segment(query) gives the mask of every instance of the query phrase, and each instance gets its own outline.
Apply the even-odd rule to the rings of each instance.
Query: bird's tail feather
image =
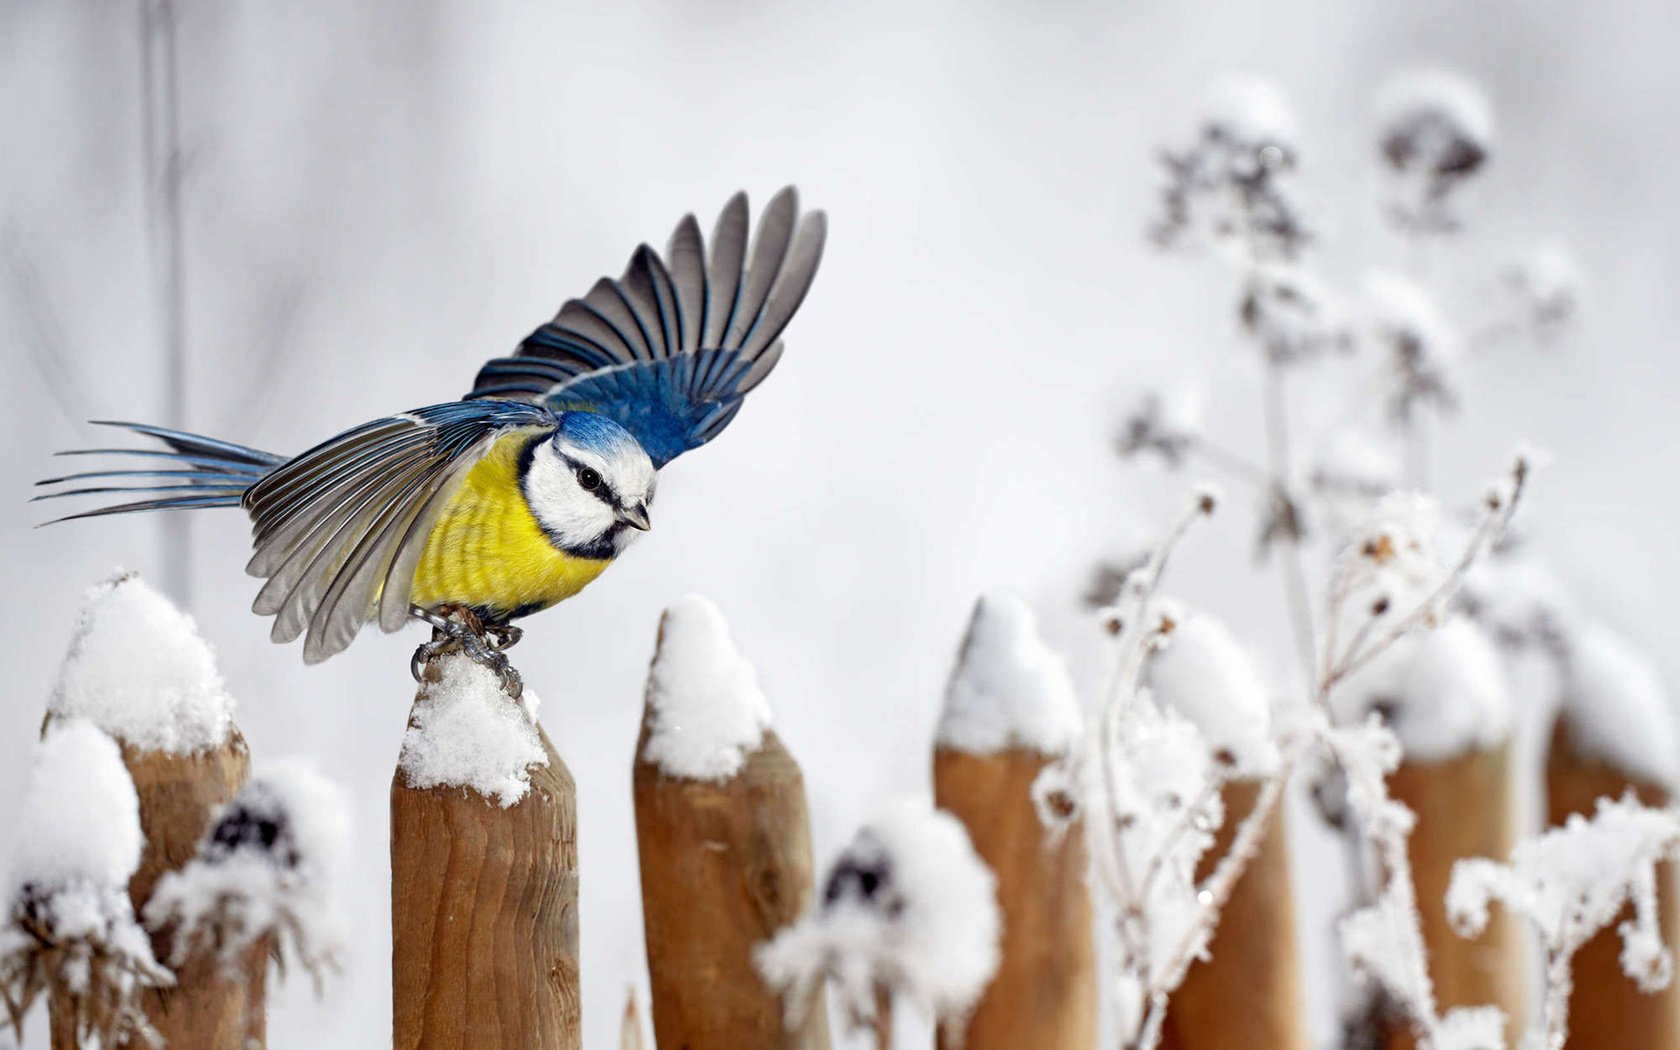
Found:
[[[101,448],[60,452],[65,456],[104,455],[123,457],[146,457],[157,462],[152,469],[112,469],[81,472],[43,480],[36,485],[51,489],[33,498],[39,500],[84,496],[139,495],[139,499],[103,506],[57,518],[53,522],[148,510],[189,509],[240,505],[244,492],[266,475],[286,462],[286,458],[232,443],[157,426],[125,422],[95,421],[99,425],[116,426],[160,442],[165,448]]]

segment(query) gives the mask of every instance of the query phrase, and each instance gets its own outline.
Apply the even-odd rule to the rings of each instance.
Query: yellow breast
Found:
[[[428,609],[450,603],[470,606],[497,619],[532,613],[575,595],[605,570],[611,559],[587,559],[567,555],[552,544],[529,509],[517,483],[520,452],[538,436],[514,434],[500,440],[467,475],[461,487],[447,503],[426,544],[413,580],[412,602]]]

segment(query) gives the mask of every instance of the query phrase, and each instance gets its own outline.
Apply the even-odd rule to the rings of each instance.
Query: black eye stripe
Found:
[[[617,507],[617,498],[610,485],[598,471],[556,450],[556,454],[573,472],[575,476],[587,469],[600,477],[600,482],[592,489],[583,486],[580,478],[580,488],[599,499],[610,507]]]

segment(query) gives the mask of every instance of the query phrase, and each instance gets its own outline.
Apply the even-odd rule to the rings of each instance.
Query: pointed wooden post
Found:
[[[1074,691],[1060,658],[1043,644],[1030,610],[1016,598],[993,594],[978,601],[947,692],[932,763],[936,805],[962,821],[978,855],[995,874],[1002,919],[1001,963],[972,1016],[961,1029],[942,1025],[939,1044],[946,1050],[1000,1050],[1029,1047],[1045,1050],[1091,1050],[1096,1041],[1097,1008],[1091,909],[1083,833],[1077,826],[1054,838],[1041,822],[1033,801],[1033,784],[1045,767],[1076,738],[1081,723]]]
[[[1404,761],[1389,780],[1390,796],[1410,808],[1418,819],[1408,845],[1429,968],[1440,1014],[1454,1007],[1497,1006],[1506,1014],[1507,1045],[1515,1046],[1527,1020],[1527,946],[1520,920],[1507,909],[1494,909],[1485,933],[1471,940],[1458,935],[1448,919],[1445,902],[1453,867],[1459,860],[1475,857],[1507,858],[1518,837],[1510,740],[1491,747],[1477,748],[1461,756],[1430,761]],[[1387,1045],[1398,1048],[1416,1045],[1408,1026],[1400,1023],[1392,1025]]]
[[[141,914],[159,878],[191,862],[216,810],[235,796],[250,774],[248,747],[232,720],[232,706],[208,645],[199,636],[193,621],[134,574],[121,572],[88,592],[47,718],[86,717],[116,739],[138,795],[144,846],[140,864],[128,886],[135,914]],[[263,1044],[266,965],[249,966],[242,979],[228,979],[214,958],[193,955],[176,968],[174,987],[148,990],[143,1001],[149,1020],[172,1050],[211,1050],[234,1045],[260,1050]],[[155,958],[167,964],[171,961],[172,933],[162,930],[151,933]]]
[[[1571,814],[1592,815],[1598,798],[1616,798],[1631,790],[1645,806],[1667,806],[1674,798],[1673,786],[1680,766],[1680,737],[1654,666],[1624,642],[1599,627],[1584,630],[1571,648],[1564,700],[1555,723],[1546,762],[1547,823],[1561,826]],[[1631,910],[1591,939],[1574,957],[1568,1046],[1572,1050],[1617,1046],[1647,1050],[1680,1050],[1680,990],[1674,983],[1654,994],[1643,993],[1623,971],[1618,926]],[[1658,915],[1663,941],[1672,952],[1680,953],[1680,922],[1673,864],[1658,867]]]
[[[805,791],[800,769],[769,725],[769,712],[750,665],[736,652],[720,612],[704,598],[688,597],[665,612],[650,673],[633,783],[655,1045],[690,1050],[829,1050],[829,1031],[821,997],[796,1026],[788,1027],[784,999],[765,984],[753,964],[753,949],[807,910],[812,900],[813,868]]]
[[[1310,1043],[1305,1019],[1285,807],[1274,807],[1265,825],[1261,845],[1234,888],[1203,959],[1191,966],[1182,985],[1170,998],[1160,1045],[1171,1050],[1215,1050],[1237,1046],[1267,1047],[1271,1050],[1306,1050]],[[1205,880],[1227,851],[1281,757],[1272,740],[1271,699],[1241,644],[1217,618],[1199,611],[1186,610],[1149,666],[1150,683],[1160,703],[1191,720],[1234,776],[1220,789],[1225,814],[1212,846],[1203,856],[1196,876]]]
[[[578,869],[575,789],[572,777],[535,719],[535,699],[527,689],[523,704],[504,693],[496,677],[461,655],[433,660],[418,692],[391,792],[393,1023],[396,1050],[582,1050],[578,947]]]

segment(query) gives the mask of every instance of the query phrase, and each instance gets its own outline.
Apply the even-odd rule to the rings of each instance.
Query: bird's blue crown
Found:
[[[630,432],[606,416],[585,411],[567,411],[559,414],[559,435],[569,442],[609,459],[633,451],[641,451],[641,446]]]

